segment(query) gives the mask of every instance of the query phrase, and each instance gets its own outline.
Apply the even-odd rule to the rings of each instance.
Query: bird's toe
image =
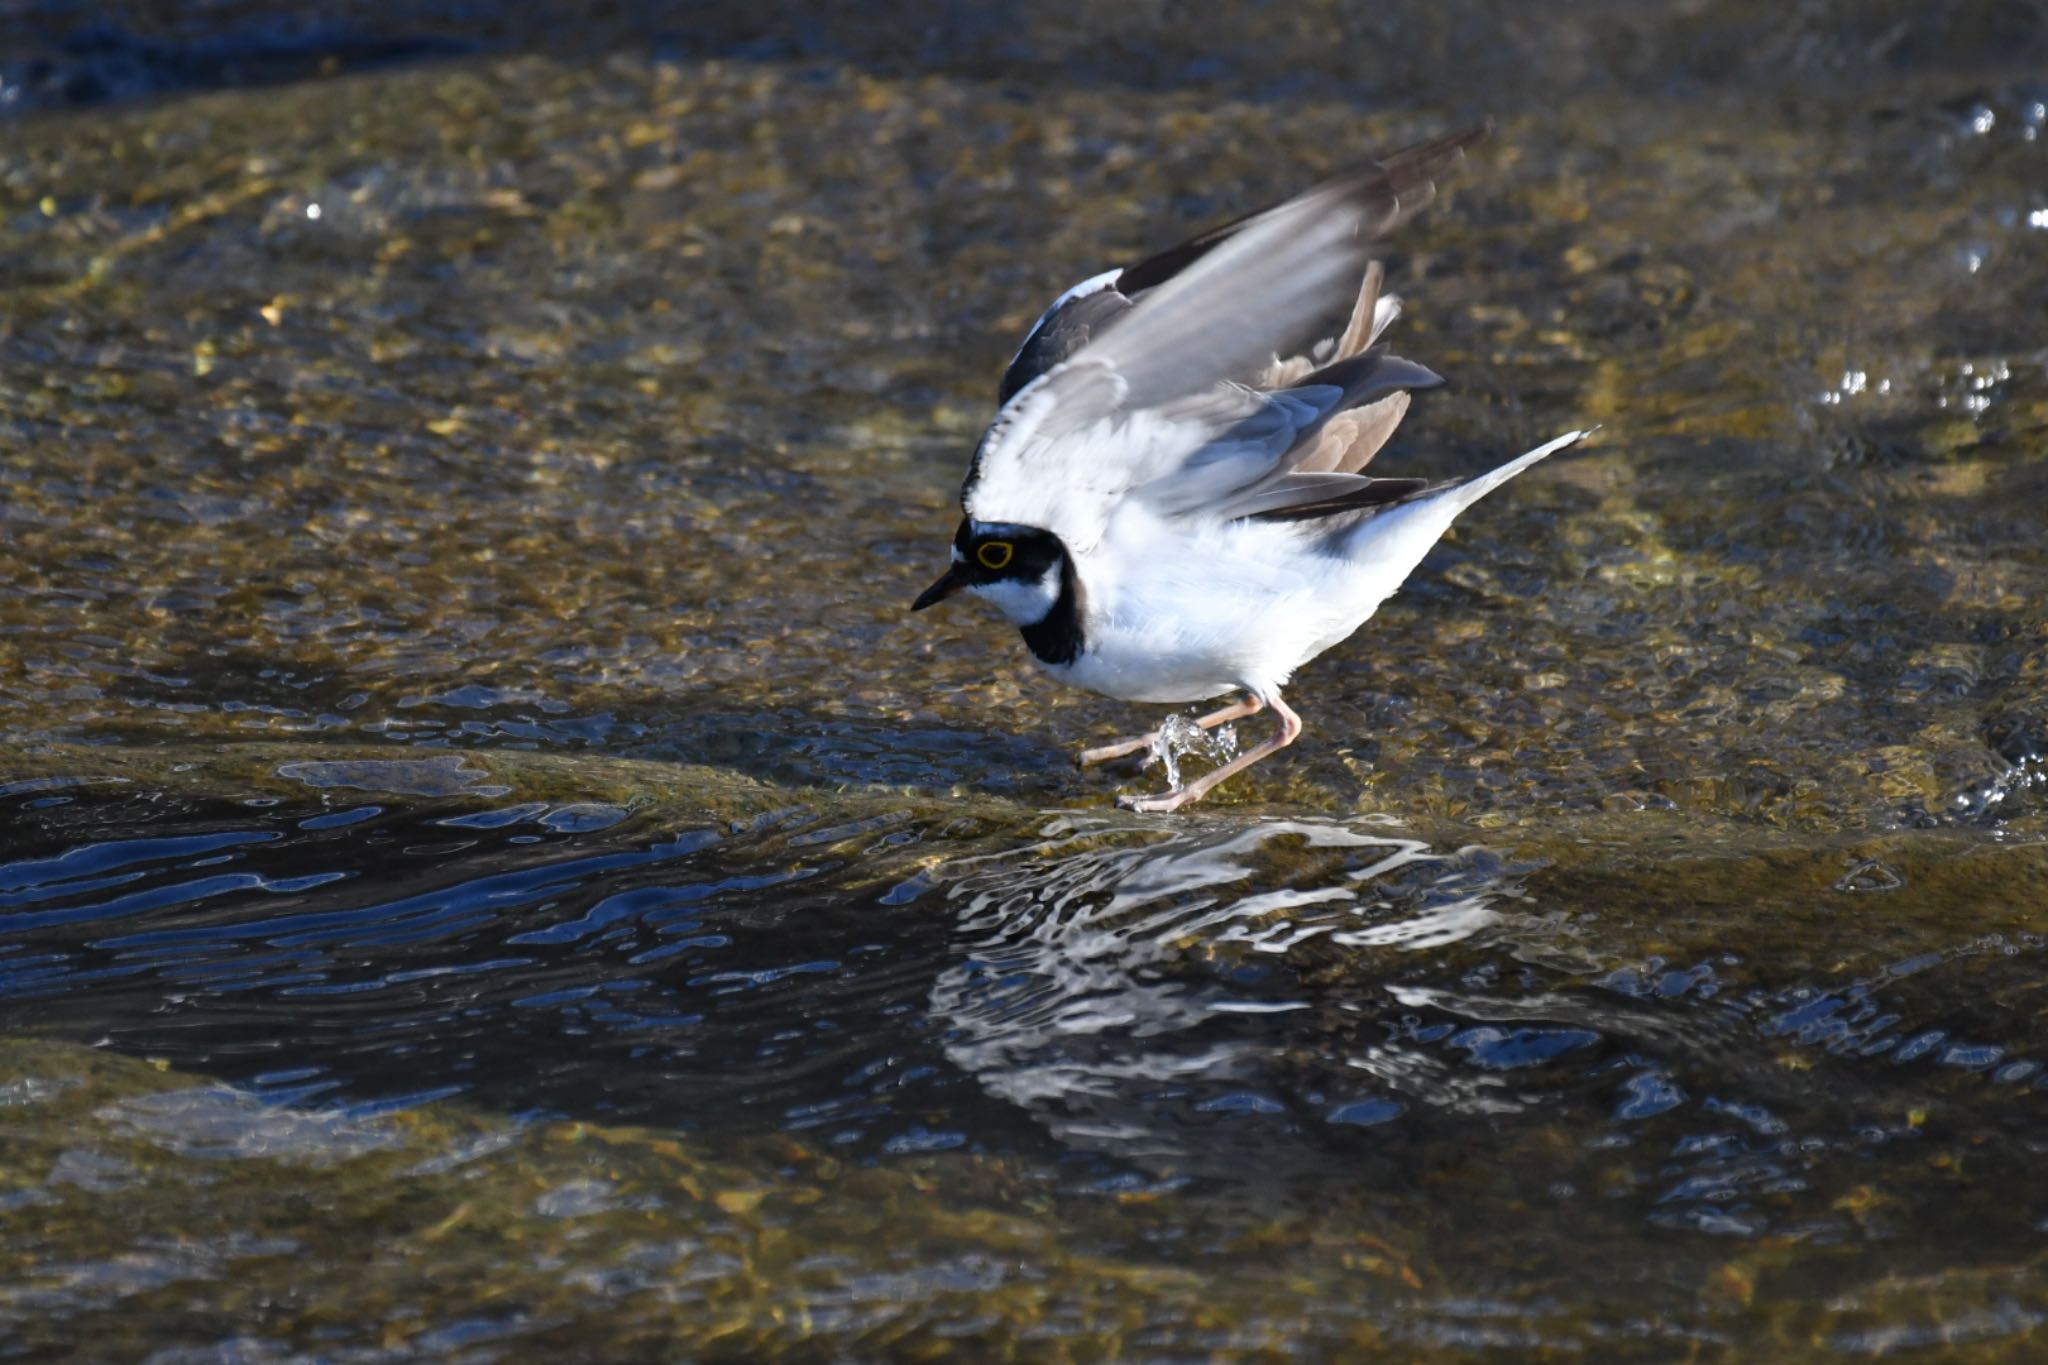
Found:
[[[1141,756],[1149,764],[1157,750],[1157,734],[1151,734],[1081,751],[1076,758],[1077,767],[1083,768],[1110,761],[1135,755]]]

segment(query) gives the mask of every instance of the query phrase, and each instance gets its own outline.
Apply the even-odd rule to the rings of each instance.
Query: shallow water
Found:
[[[2037,6],[1756,8],[1731,2],[1662,17],[1596,7],[1536,28],[1500,6],[1242,14],[1212,27],[1041,10],[1001,31],[937,10],[861,27],[801,12],[624,10],[561,39],[545,18],[419,10],[409,28],[286,33],[254,7],[67,42],[60,9],[8,30],[0,198],[0,1340],[20,1352],[154,1359],[885,1356],[1790,1358],[1930,1353],[2023,1358],[2044,1331],[2043,943],[2048,376],[2036,302],[2048,294],[2048,19]],[[1383,461],[1453,475],[1590,420],[1601,435],[1477,508],[1375,622],[1296,681],[1309,736],[1180,820],[1120,816],[1113,795],[1161,785],[1161,769],[1075,773],[1069,754],[1159,714],[1058,690],[973,609],[904,614],[943,557],[954,486],[1014,337],[1053,291],[1113,259],[1485,110],[1501,131],[1399,246],[1403,349],[1449,376]]]

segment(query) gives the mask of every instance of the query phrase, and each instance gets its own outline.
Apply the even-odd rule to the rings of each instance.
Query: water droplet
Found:
[[[1234,726],[1223,726],[1211,731],[1204,731],[1191,716],[1176,713],[1161,725],[1152,755],[1147,764],[1156,761],[1164,767],[1167,781],[1172,788],[1181,786],[1180,760],[1190,754],[1197,754],[1215,763],[1225,762],[1238,751]]]

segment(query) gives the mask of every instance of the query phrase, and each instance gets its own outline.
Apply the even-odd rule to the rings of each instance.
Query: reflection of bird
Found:
[[[1486,131],[1477,127],[1408,149],[1140,263],[1093,277],[1062,295],[1034,326],[1001,381],[1002,407],[977,449],[965,481],[950,570],[913,604],[918,611],[964,588],[993,602],[1021,631],[1034,656],[1061,680],[1126,700],[1181,703],[1242,691],[1243,699],[1196,722],[1206,728],[1271,707],[1281,720],[1280,733],[1175,791],[1122,803],[1142,811],[1172,811],[1298,737],[1302,723],[1279,695],[1295,668],[1348,637],[1394,592],[1461,511],[1501,483],[1584,434],[1574,431],[1467,483],[1372,477],[1361,472],[1402,418],[1412,390],[1442,382],[1431,370],[1391,355],[1378,339],[1400,310],[1370,255],[1376,242],[1433,197],[1435,179]],[[1363,276],[1344,331],[1291,359],[1278,358],[1298,345]],[[1155,749],[1157,732],[1082,753],[1083,764]]]

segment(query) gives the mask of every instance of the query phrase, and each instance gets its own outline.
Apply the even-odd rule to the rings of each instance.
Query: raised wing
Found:
[[[1339,176],[1286,203],[1215,231],[1116,275],[1148,285],[1132,300],[1107,275],[1071,291],[1038,323],[1012,369],[1040,342],[1040,361],[1060,357],[1020,386],[985,435],[963,486],[962,504],[972,518],[1044,527],[1079,552],[1093,546],[1118,498],[1142,495],[1171,515],[1262,515],[1364,493],[1363,459],[1330,458],[1325,439],[1340,416],[1440,381],[1427,370],[1372,349],[1338,358],[1285,388],[1266,390],[1280,362],[1363,277],[1367,285],[1345,337],[1363,342],[1392,320],[1393,301],[1378,299],[1378,274],[1366,270],[1373,245],[1433,197],[1435,179],[1487,130],[1481,126],[1432,141]],[[1282,485],[1281,480],[1317,474],[1358,482]],[[1382,441],[1401,411],[1390,403],[1379,408]]]
[[[1063,293],[1034,324],[1003,374],[998,393],[999,407],[1007,405],[1022,388],[1084,348],[1099,333],[1133,307],[1132,292],[1125,292],[1127,269],[1119,268],[1091,277]]]

